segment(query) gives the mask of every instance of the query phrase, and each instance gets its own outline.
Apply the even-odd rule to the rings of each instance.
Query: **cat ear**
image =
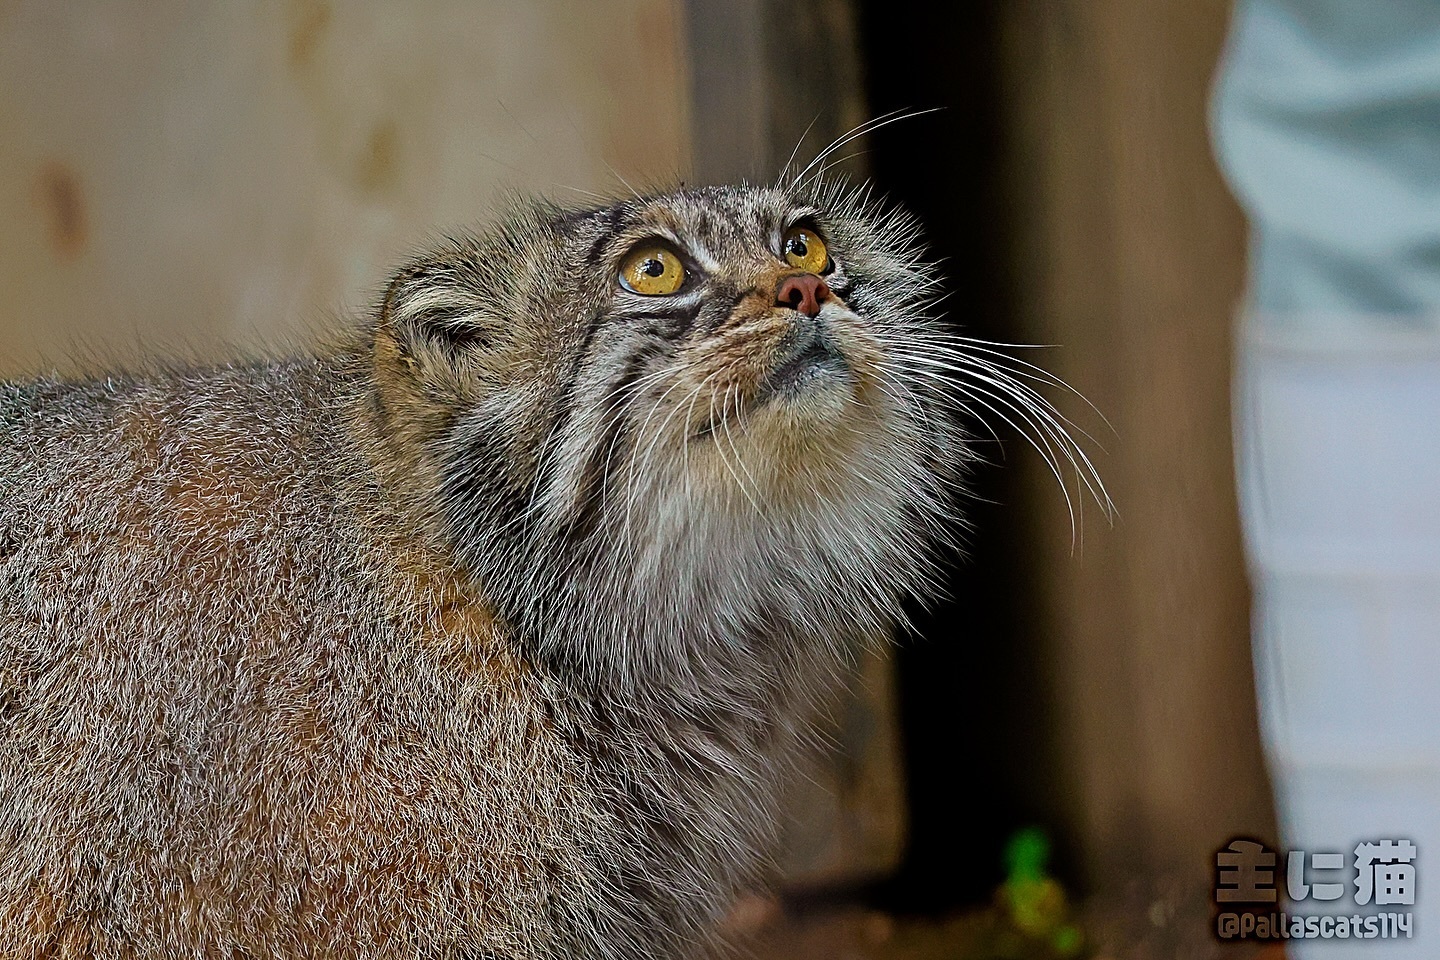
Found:
[[[433,261],[422,261],[408,266],[399,272],[388,286],[380,312],[379,330],[393,339],[401,354],[413,361],[438,352],[452,354],[471,349],[484,349],[492,345],[490,319],[486,314],[484,301],[452,264]]]

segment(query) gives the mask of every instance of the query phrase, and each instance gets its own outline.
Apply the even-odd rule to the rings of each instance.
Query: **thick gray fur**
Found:
[[[841,188],[789,184],[685,191],[579,212],[521,203],[480,236],[453,238],[398,272],[369,325],[332,351],[281,361],[0,388],[0,958],[619,958],[704,956],[716,948],[715,922],[762,867],[775,831],[777,794],[861,644],[888,635],[906,598],[931,594],[935,548],[957,530],[949,504],[963,454],[945,384],[920,361],[950,348],[924,306],[933,284],[908,219]],[[814,330],[774,303],[773,280],[788,271],[775,237],[800,217],[827,238],[837,303]],[[618,287],[615,264],[634,242],[661,236],[688,256],[694,284],[662,306]],[[832,336],[852,387],[775,388],[772,372],[800,336]]]

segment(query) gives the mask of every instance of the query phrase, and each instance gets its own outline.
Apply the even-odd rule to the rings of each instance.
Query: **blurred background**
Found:
[[[1250,949],[1213,940],[1215,852],[1237,836],[1275,842],[1275,819],[1259,741],[1230,427],[1231,331],[1245,276],[1245,226],[1214,165],[1206,124],[1207,99],[1231,10],[1226,0],[987,0],[916,12],[878,0],[424,0],[234,0],[224,3],[3,0],[0,16],[0,376],[79,370],[159,353],[201,358],[296,348],[370,307],[390,269],[433,234],[480,221],[505,191],[538,191],[577,205],[647,187],[774,177],[794,149],[803,163],[853,126],[895,110],[943,109],[890,124],[842,149],[840,167],[918,213],[946,275],[950,319],[972,337],[1053,347],[1018,354],[1064,377],[1105,413],[1109,427],[1072,396],[1054,398],[1099,444],[1089,447],[1121,514],[1113,528],[1089,502],[1074,539],[1062,492],[1037,456],[1004,430],[976,474],[966,557],[953,559],[949,599],[916,617],[893,659],[868,662],[825,770],[796,791],[785,860],[770,892],[742,905],[733,921],[758,955],[797,957],[1246,957]],[[1036,881],[1017,903],[1015,879]]]

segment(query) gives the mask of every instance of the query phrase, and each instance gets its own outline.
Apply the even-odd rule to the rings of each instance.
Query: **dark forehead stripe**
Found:
[[[694,223],[704,236],[737,247],[749,247],[759,244],[767,246],[771,232],[785,216],[790,204],[781,198],[763,192],[759,193],[724,190],[698,197],[692,206]],[[714,250],[716,254],[724,256],[725,250]]]
[[[624,215],[623,208],[617,206],[598,211],[594,216],[596,234],[584,255],[584,263],[593,267],[603,258],[607,248],[613,240]]]
[[[719,212],[706,208],[699,208],[695,214],[694,230],[699,235],[695,238],[713,255],[721,255],[723,251],[718,248],[717,240],[736,246],[744,245],[747,240],[743,223],[730,211]]]
[[[784,224],[775,222],[778,219],[771,210],[761,207],[757,207],[751,211],[756,229],[763,235],[768,235],[770,231]]]

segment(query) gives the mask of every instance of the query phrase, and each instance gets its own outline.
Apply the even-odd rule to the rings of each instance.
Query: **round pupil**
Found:
[[[651,277],[660,277],[665,271],[665,267],[662,261],[656,258],[649,258],[643,263],[641,268],[642,272]]]
[[[802,234],[791,238],[788,242],[787,246],[789,252],[799,257],[803,257],[807,255],[808,249],[806,242]]]

